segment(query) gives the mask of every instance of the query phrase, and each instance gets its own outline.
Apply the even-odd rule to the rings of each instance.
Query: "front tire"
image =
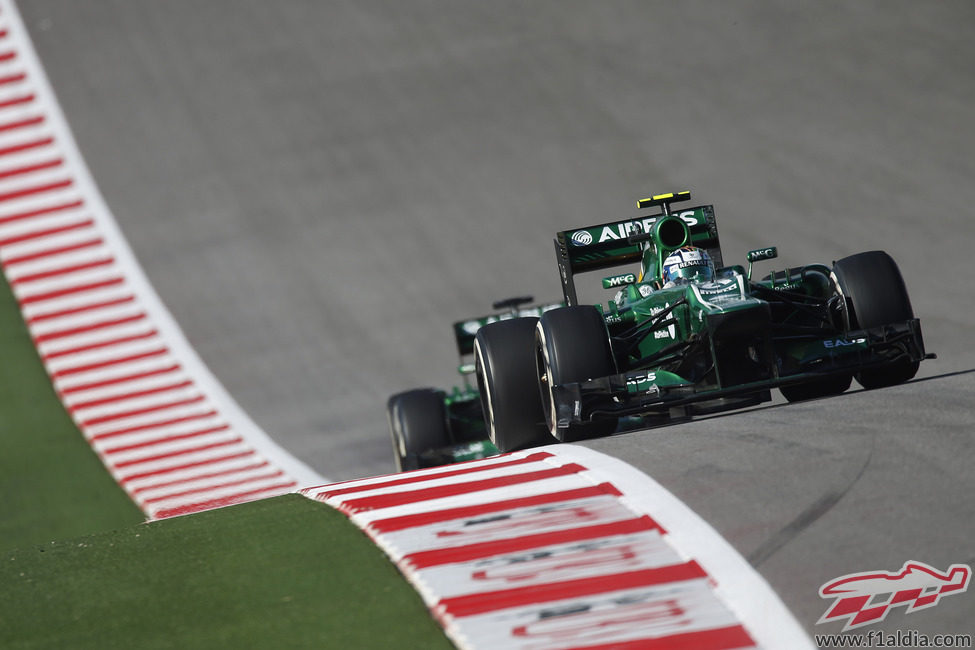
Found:
[[[480,328],[475,338],[474,351],[477,379],[485,421],[491,440],[502,453],[547,443],[551,440],[543,424],[542,405],[539,401],[534,356],[534,334],[537,318],[518,318],[489,324]]]
[[[853,379],[852,375],[846,374],[837,376],[823,378],[792,385],[781,386],[779,389],[783,396],[790,402],[802,401],[837,395],[842,393],[849,389]]]
[[[427,451],[447,446],[451,444],[443,392],[430,388],[407,391],[394,395],[387,401],[387,411],[395,459],[398,471],[407,471],[421,468],[420,455]]]
[[[593,306],[574,306],[552,310],[543,314],[536,329],[536,357],[538,382],[545,419],[549,432],[561,442],[569,442],[607,435],[615,431],[619,419],[615,417],[598,418],[588,422],[571,424],[567,427],[558,427],[556,408],[552,386],[561,384],[578,382],[616,374],[616,367],[604,320],[599,311]]]
[[[833,274],[838,289],[845,298],[846,308],[846,324],[849,329],[864,329],[914,319],[914,314],[903,278],[893,258],[884,251],[869,251],[846,257],[834,263]],[[854,377],[866,390],[895,385],[911,379],[918,370],[919,362],[904,358],[881,367],[859,371]]]

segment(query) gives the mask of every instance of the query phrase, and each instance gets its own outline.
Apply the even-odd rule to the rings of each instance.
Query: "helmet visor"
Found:
[[[681,282],[690,282],[703,283],[712,281],[714,274],[711,266],[704,264],[696,264],[692,265],[673,265],[677,268],[668,269],[669,273],[669,277],[666,281]]]

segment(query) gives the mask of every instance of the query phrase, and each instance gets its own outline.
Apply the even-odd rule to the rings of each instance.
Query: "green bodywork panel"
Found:
[[[715,282],[703,285],[689,284],[679,285],[671,288],[654,290],[652,283],[647,282],[631,284],[624,288],[618,300],[610,301],[603,311],[608,325],[645,323],[656,319],[660,321],[630,354],[635,358],[649,357],[674,344],[699,334],[707,329],[707,316],[711,314],[724,314],[763,307],[764,302],[749,295],[746,290],[747,284],[739,266],[720,270]]]
[[[485,325],[503,320],[509,320],[513,318],[528,317],[539,317],[546,311],[560,307],[563,303],[552,303],[517,309],[506,313],[496,313],[454,322],[453,327],[458,352],[461,357],[473,354],[474,341],[478,330]]]

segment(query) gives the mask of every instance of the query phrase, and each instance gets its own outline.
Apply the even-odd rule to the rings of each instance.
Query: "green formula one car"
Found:
[[[689,191],[654,196],[637,204],[661,213],[557,233],[555,243],[566,306],[536,316],[489,324],[477,331],[474,348],[475,366],[488,435],[500,451],[606,435],[615,431],[621,419],[639,416],[652,425],[771,401],[771,389],[776,388],[790,401],[836,395],[848,389],[854,377],[866,389],[895,385],[913,377],[921,360],[935,356],[925,353],[919,320],[915,318],[904,281],[893,259],[883,251],[865,252],[840,259],[829,266],[817,263],[778,271],[753,281],[752,263],[777,257],[775,246],[749,252],[748,267],[723,265],[713,206],[706,205],[673,212],[670,205],[691,199]],[[619,291],[606,306],[579,304],[575,283],[576,274],[639,262],[639,273],[622,273],[605,278],[602,285]]]
[[[471,360],[476,332],[484,325],[518,318],[537,318],[549,310],[564,306],[560,303],[523,307],[534,300],[531,296],[509,298],[493,303],[495,313],[456,322],[452,326],[461,363],[458,367],[463,383],[449,391],[433,388],[414,389],[393,395],[387,402],[387,412],[397,470],[402,471],[477,459],[497,454],[498,450],[488,437],[479,393],[469,379],[475,368]]]

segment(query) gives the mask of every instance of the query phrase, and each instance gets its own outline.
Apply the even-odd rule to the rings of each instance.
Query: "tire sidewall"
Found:
[[[418,457],[423,452],[449,445],[451,441],[447,419],[443,392],[433,388],[420,388],[393,395],[387,402],[387,413],[396,463],[400,472],[419,468]]]
[[[542,406],[540,401],[534,357],[534,334],[537,317],[511,319],[486,325],[479,330],[475,338],[475,366],[486,426],[492,442],[503,452],[552,442],[542,424]]]
[[[845,299],[844,317],[847,330],[871,328],[914,319],[914,314],[905,283],[896,263],[890,255],[883,251],[868,251],[844,258],[834,263],[832,276],[839,294]],[[855,378],[866,389],[885,387],[901,383],[910,379],[916,374],[919,364],[908,360],[899,360],[877,368],[866,369],[855,373]]]
[[[536,328],[536,359],[540,398],[545,405],[545,417],[550,433],[562,442],[567,442],[605,434],[616,428],[615,420],[610,419],[603,423],[574,424],[568,428],[558,428],[552,385],[577,382],[616,374],[617,370],[604,320],[599,310],[592,306],[574,306],[552,310],[542,315]]]

